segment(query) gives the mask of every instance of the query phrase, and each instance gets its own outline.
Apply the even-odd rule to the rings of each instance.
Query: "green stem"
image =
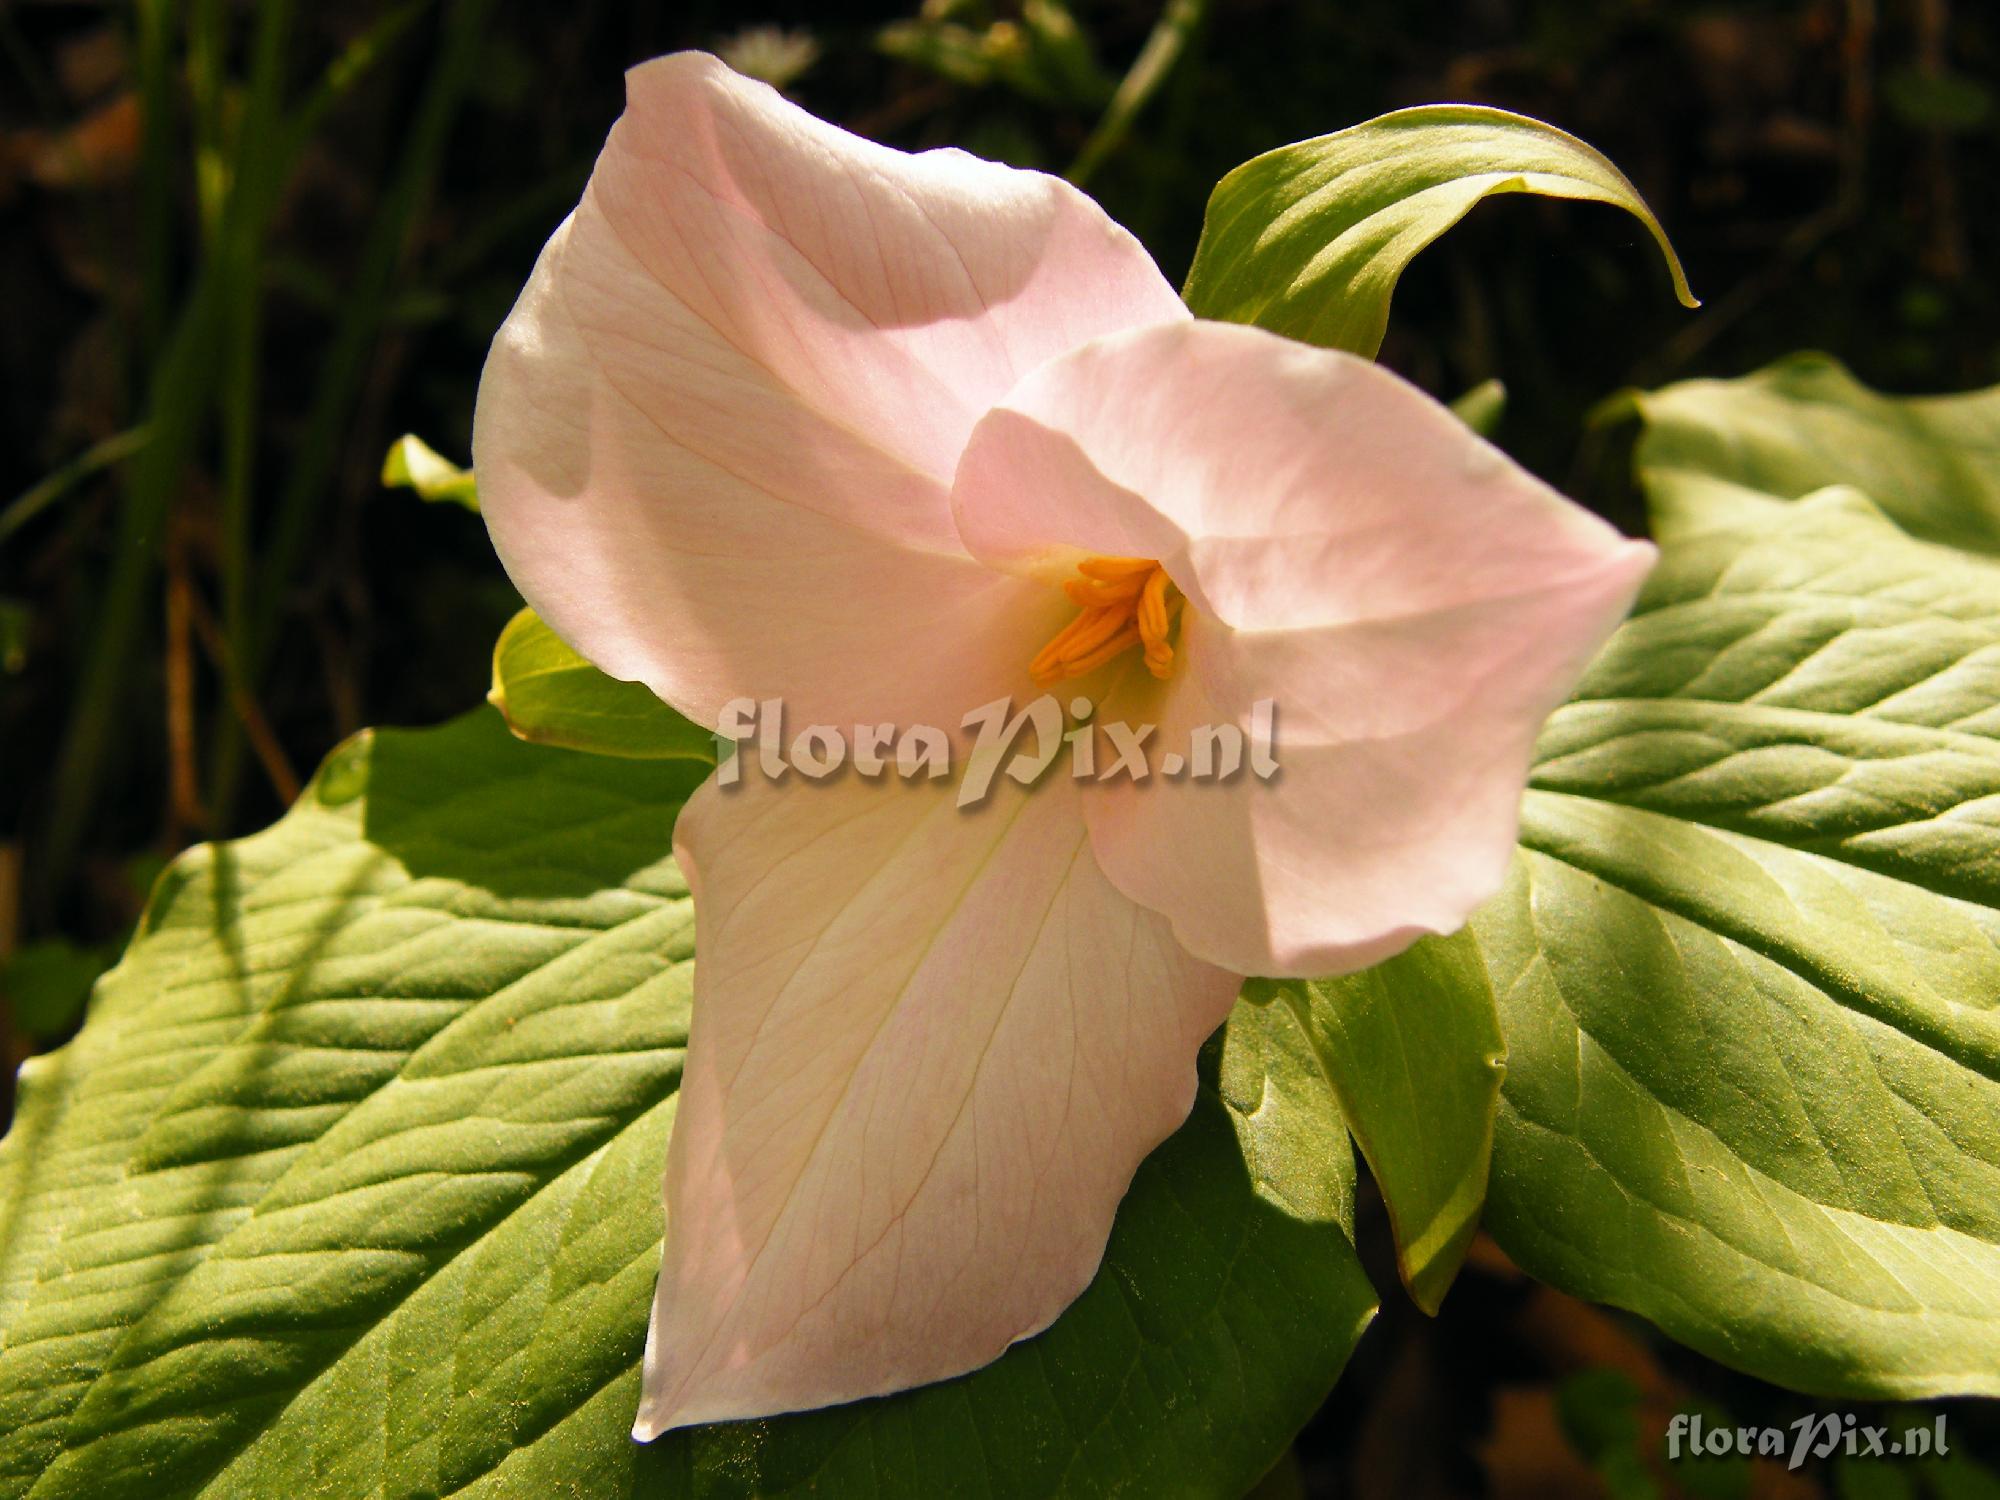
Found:
[[[38,873],[43,892],[52,892],[66,876],[91,817],[104,764],[120,720],[127,670],[149,605],[171,498],[181,482],[206,407],[214,355],[217,298],[215,277],[205,273],[182,311],[155,370],[148,400],[149,440],[129,464],[111,562],[100,611],[63,740],[51,801],[48,845]]]
[[[136,71],[142,118],[138,252],[141,272],[140,347],[150,375],[144,401],[149,439],[127,468],[108,578],[64,736],[50,800],[47,845],[36,871],[42,900],[60,886],[85,832],[118,719],[129,664],[151,596],[160,540],[172,493],[191,450],[205,392],[215,296],[205,275],[168,331],[177,172],[172,46],[174,12],[173,0],[135,0]]]
[[[290,0],[264,0],[254,54],[248,103],[234,141],[235,180],[230,199],[248,204],[248,211],[234,214],[220,249],[233,302],[228,313],[218,392],[222,439],[220,499],[223,661],[227,703],[237,701],[248,690],[239,668],[248,646],[254,580],[251,552],[264,279],[262,272],[266,230],[292,163],[287,137],[282,133],[285,54],[291,16]]]
[[[365,242],[360,266],[344,300],[345,314],[325,359],[299,453],[278,503],[275,528],[262,572],[266,586],[257,615],[253,661],[262,662],[283,604],[283,596],[342,451],[341,443],[369,354],[389,303],[395,277],[406,252],[412,223],[434,180],[448,133],[469,83],[482,41],[489,0],[460,0],[451,10],[445,45],[411,129],[402,162]]]
[[[267,171],[240,170],[231,183],[217,238],[223,253],[206,259],[151,375],[147,400],[149,440],[130,465],[103,602],[65,733],[51,801],[47,851],[40,872],[45,891],[53,891],[65,877],[88,828],[109,753],[115,741],[141,625],[150,607],[170,515],[205,424],[232,328],[240,327],[244,298],[255,297],[255,281],[231,246],[255,248],[275,196]],[[148,191],[172,182],[169,0],[140,0],[141,90],[146,90]],[[260,8],[250,99],[241,136],[251,149],[271,138],[266,121],[275,116],[290,9],[289,0],[267,0]],[[166,225],[160,246],[147,245],[149,260],[171,242],[172,198],[146,210],[146,222]],[[148,263],[148,278],[163,275],[158,266]]]
[[[175,157],[174,88],[171,51],[174,26],[173,0],[135,0],[135,72],[141,112],[142,135],[139,177],[138,249],[141,290],[139,351],[144,368],[152,368],[161,354],[167,326],[169,290],[172,282],[175,184],[178,180]]]
[[[406,0],[359,35],[324,70],[315,86],[288,114],[280,108],[276,71],[259,71],[271,86],[255,91],[262,106],[250,120],[250,139],[236,154],[250,191],[265,208],[245,223],[243,234],[229,247],[238,267],[231,280],[242,292],[234,315],[221,393],[223,430],[222,530],[224,551],[221,671],[227,690],[216,710],[209,741],[210,775],[206,804],[219,826],[228,823],[242,766],[246,724],[236,706],[255,702],[254,645],[258,575],[253,566],[255,445],[263,298],[268,279],[264,262],[265,238],[272,211],[292,168],[331,109],[385,56],[392,43],[433,1]],[[260,66],[274,70],[280,53],[260,51]]]
[[[87,478],[126,459],[143,447],[149,437],[149,429],[142,426],[128,429],[100,441],[54,471],[20,495],[0,513],[0,544]]]
[[[227,14],[221,0],[192,0],[187,26],[186,71],[191,99],[191,141],[199,219],[204,245],[212,248],[218,236],[231,180],[223,174],[230,168],[226,122],[227,79],[226,62],[228,35]]]
[[[1170,0],[1111,100],[1099,122],[1067,174],[1067,179],[1080,188],[1122,144],[1136,119],[1183,56],[1206,14],[1206,0]]]

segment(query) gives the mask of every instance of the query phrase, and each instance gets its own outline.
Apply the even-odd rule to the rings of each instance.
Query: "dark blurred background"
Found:
[[[481,699],[493,637],[517,603],[472,515],[380,486],[385,447],[407,430],[463,462],[481,359],[541,243],[577,196],[634,61],[681,47],[708,47],[848,129],[909,149],[944,144],[1077,177],[1181,279],[1215,178],[1252,154],[1408,104],[1465,99],[1526,111],[1583,136],[1624,168],[1665,222],[1707,307],[1686,314],[1634,222],[1608,209],[1512,197],[1481,207],[1405,277],[1382,359],[1444,398],[1497,376],[1510,391],[1497,439],[1528,464],[1629,527],[1638,516],[1625,469],[1630,435],[1588,424],[1591,408],[1620,386],[1744,372],[1795,348],[1825,348],[1885,390],[1943,392],[1999,382],[2000,11],[1983,0],[1344,0],[932,0],[885,5],[293,0],[0,0],[0,955],[0,1073],[74,1029],[91,977],[117,952],[161,863],[191,842],[268,823],[336,740],[365,724],[434,722]],[[1393,1292],[1341,1389],[1265,1489],[1270,1496],[2000,1496],[2000,1478],[1968,1461],[1934,1469],[1662,1463],[1657,1442],[1669,1412],[1697,1408],[1743,1421],[1788,1421],[1812,1406],[1666,1347],[1638,1326],[1531,1286],[1485,1245],[1439,1321],[1427,1323]],[[1368,1207],[1360,1235],[1380,1285],[1394,1288],[1385,1224]],[[1127,75],[1148,85],[1136,115],[1112,102]],[[1961,1405],[1951,1414],[1976,1444],[1992,1418]]]

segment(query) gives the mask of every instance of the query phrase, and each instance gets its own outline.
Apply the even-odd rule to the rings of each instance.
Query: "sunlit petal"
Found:
[[[830,1404],[905,1388],[972,1370],[1051,1322],[1095,1274],[1116,1206],[1143,1155],[1182,1121],[1192,1103],[1198,1044],[1227,1014],[1238,980],[1182,953],[1162,920],[1115,892],[1091,857],[1072,782],[1057,777],[1026,793],[1003,777],[990,804],[960,812],[946,783],[874,782],[702,789],[683,815],[676,841],[698,903],[697,1004],[666,1180],[668,1226],[637,1432]]]
[[[1426,396],[1376,365],[1246,328],[1200,323],[1113,336],[1055,361],[1027,379],[979,427],[958,474],[954,505],[969,547],[997,565],[1030,573],[1082,553],[1158,558],[1186,596],[1173,675],[1162,685],[1131,671],[1107,712],[1159,724],[1153,747],[1186,753],[1196,728],[1223,723],[1250,732],[1259,700],[1275,704],[1277,775],[1203,784],[1122,778],[1089,786],[1084,805],[1098,859],[1120,890],[1172,919],[1177,936],[1203,958],[1251,974],[1326,974],[1366,966],[1430,931],[1453,930],[1497,886],[1515,843],[1518,804],[1536,731],[1625,612],[1654,556],[1518,468]]]
[[[632,70],[627,104],[574,215],[551,242],[497,340],[482,381],[473,446],[483,509],[504,563],[531,604],[569,643],[613,675],[644,682],[692,718],[712,724],[728,698],[785,696],[802,720],[949,720],[1013,683],[1017,639],[1045,633],[1044,603],[967,560],[949,515],[948,482],[970,427],[993,400],[1043,360],[1105,331],[1187,316],[1143,250],[1085,197],[1057,180],[942,150],[913,156],[869,143],[821,122],[708,57],[683,53]]]

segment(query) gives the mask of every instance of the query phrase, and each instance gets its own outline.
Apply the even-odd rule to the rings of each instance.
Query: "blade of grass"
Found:
[[[222,632],[228,648],[224,654],[227,694],[233,701],[250,691],[236,674],[248,635],[254,581],[251,547],[264,281],[262,270],[266,230],[290,170],[292,137],[280,127],[285,114],[283,65],[291,18],[291,0],[268,0],[261,6],[247,101],[234,141],[235,179],[231,196],[243,194],[250,210],[234,215],[222,249],[231,296],[218,393],[222,439],[220,503],[221,537]]]
[[[186,70],[192,107],[190,132],[197,206],[204,245],[213,246],[220,234],[223,214],[234,175],[227,125],[228,75],[227,71],[228,13],[222,0],[193,0],[186,27]]]
[[[16,497],[0,514],[0,544],[61,499],[84,480],[121,462],[140,450],[149,439],[149,429],[139,425],[99,441]]]
[[[343,303],[344,312],[321,368],[305,431],[277,501],[274,524],[260,566],[252,617],[236,665],[246,685],[261,682],[287,596],[313,525],[344,456],[342,442],[420,210],[435,179],[446,140],[472,78],[484,35],[491,0],[459,0],[445,9],[443,38],[411,127],[400,164],[369,231],[359,265]],[[242,764],[242,740],[233,720],[219,724],[208,805],[226,823]]]
[[[111,561],[97,620],[64,735],[50,805],[47,844],[37,874],[43,893],[53,892],[65,878],[88,823],[115,729],[140,623],[147,617],[159,560],[159,549],[173,496],[181,484],[207,410],[217,343],[218,282],[205,272],[184,305],[156,367],[148,396],[148,442],[133,455],[127,471]]]
[[[86,832],[118,720],[140,626],[149,614],[171,511],[205,424],[227,338],[245,292],[227,255],[203,264],[166,345],[154,365],[147,401],[150,442],[133,457],[100,612],[65,733],[51,800],[47,848],[39,873],[49,892],[63,881]],[[146,191],[165,195],[144,211],[159,218],[146,226],[159,240],[145,245],[147,277],[159,277],[172,237],[171,10],[167,0],[141,0],[139,16],[145,140]],[[289,0],[269,0],[259,8],[251,88],[241,139],[255,143],[271,138],[266,121],[275,116],[290,12]],[[273,205],[260,175],[237,171],[229,185],[220,239],[257,233]]]
[[[239,216],[239,231],[225,250],[232,263],[228,279],[236,293],[219,396],[222,424],[222,650],[218,655],[234,717],[222,716],[217,729],[226,741],[245,720],[239,706],[254,701],[254,682],[244,679],[241,665],[248,659],[255,577],[252,546],[263,298],[270,279],[265,274],[266,232],[286,178],[329,111],[384,58],[391,43],[431,1],[408,0],[367,29],[325,68],[313,90],[289,113],[283,107],[281,67],[289,5],[268,5],[256,55],[249,104],[239,138],[236,169],[260,210]]]
[[[135,70],[142,120],[137,244],[141,286],[139,355],[142,369],[155,366],[166,335],[174,263],[173,250],[176,143],[172,51],[174,0],[134,0]]]
[[[249,658],[254,586],[251,545],[262,302],[267,281],[263,268],[268,213],[247,216],[241,241],[234,249],[241,299],[235,311],[221,397],[223,426],[223,652],[229,698],[235,705],[254,700],[254,682],[243,680],[242,665]],[[429,4],[431,0],[408,0],[364,31],[324,70],[316,86],[286,119],[279,96],[278,63],[282,55],[282,36],[268,52],[261,47],[253,89],[255,105],[246,125],[250,150],[242,169],[254,172],[255,190],[273,205],[286,176],[333,105],[348,94],[386,54],[391,43]]]
[[[310,94],[297,106],[284,128],[287,143],[282,154],[288,160],[295,159],[322,122],[330,109],[350,92],[387,55],[393,43],[432,4],[434,0],[405,0],[356,37],[325,70]]]
[[[1178,63],[1206,15],[1206,0],[1170,0],[1068,173],[1067,179],[1080,188],[1122,144],[1136,119]]]

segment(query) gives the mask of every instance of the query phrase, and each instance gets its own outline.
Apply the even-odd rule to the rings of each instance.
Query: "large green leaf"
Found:
[[[1245,996],[1288,1008],[1308,1039],[1378,1183],[1391,1218],[1402,1277],[1421,1308],[1436,1313],[1478,1226],[1486,1188],[1495,1115],[1504,1069],[1502,1036],[1493,996],[1475,943],[1464,934],[1426,940],[1398,957],[1358,974],[1323,981],[1252,981]]]
[[[1353,1174],[1330,1093],[1289,1020],[1247,1007],[1208,1054],[1195,1116],[1141,1168],[1096,1282],[1055,1326],[976,1375],[899,1397],[790,1418],[678,1433],[642,1450],[627,1437],[660,1234],[658,1184],[686,1031],[693,929],[684,884],[668,856],[673,811],[703,767],[587,756],[518,742],[485,710],[438,731],[367,736],[337,752],[293,811],[270,832],[178,861],[74,1044],[29,1067],[19,1122],[0,1153],[0,1495],[106,1500],[172,1497],[926,1495],[968,1485],[999,1495],[1238,1494],[1280,1453],[1335,1379],[1374,1302],[1348,1241]]]
[[[1691,380],[1648,393],[1627,393],[1613,406],[1636,410],[1646,424],[1636,457],[1643,477],[1656,486],[1694,475],[1790,500],[1836,483],[1857,486],[1908,530],[1921,537],[1988,553],[2000,552],[2000,388],[1947,397],[1893,398],[1871,391],[1830,356],[1805,352],[1736,380]]]
[[[523,608],[502,631],[494,650],[490,698],[516,735],[533,742],[633,759],[680,759],[716,763],[716,739],[676,712],[641,684],[610,678],[570,647],[530,609]]]
[[[536,1084],[550,1100],[604,1093],[598,1114],[549,1132],[551,1162],[585,1155],[616,1119],[609,1095],[649,1097],[671,1083],[678,1024],[666,1005],[636,1006],[630,997],[684,993],[691,920],[679,875],[668,858],[674,809],[700,776],[699,767],[642,767],[614,780],[591,759],[517,747],[485,712],[436,734],[364,736],[337,751],[285,821],[263,835],[190,854],[168,871],[126,960],[101,984],[79,1039],[24,1070],[22,1115],[0,1152],[0,1329],[0,1493],[19,1493],[102,1404],[100,1373],[180,1316],[218,1246],[268,1233],[250,1216],[312,1176],[329,1132],[356,1145],[386,1106],[401,1123],[412,1180],[442,1214],[528,1192],[530,1177],[475,1177],[466,1154],[500,1133],[510,1072],[477,1068],[514,1054],[467,1059],[497,1027],[514,1050],[561,1041],[576,1057],[540,1069]],[[206,1391],[215,1411],[157,1432],[205,1448],[260,1420],[277,1371],[244,1340],[242,1377]],[[458,1138],[421,1118],[444,1092],[474,1089]],[[355,1291],[383,1292],[384,1255],[354,1246]],[[358,1188],[314,1215],[330,1235],[370,1202]],[[275,1337],[309,1363],[330,1334],[295,1330]],[[588,1055],[621,1022],[623,1051],[615,1066]],[[302,1259],[241,1261],[243,1272],[308,1271]],[[194,1391],[154,1374],[149,1395],[190,1401]],[[329,1309],[344,1295],[336,1272],[323,1290]],[[191,1369],[205,1357],[198,1340],[178,1360]]]
[[[1660,246],[1681,302],[1696,305],[1666,234],[1633,185],[1600,152],[1552,126],[1498,109],[1467,105],[1433,105],[1397,111],[1340,132],[1278,148],[1231,170],[1214,189],[1184,295],[1197,316],[1250,323],[1290,337],[1371,357],[1381,345],[1394,286],[1411,260],[1483,199],[1497,194],[1530,193],[1611,204],[1636,216]]]
[[[1656,494],[1670,545],[1638,608],[1543,735],[1512,882],[1474,924],[1494,979],[1510,1054],[1490,1187],[1489,1227],[1524,1268],[1577,1293],[1637,1310],[1703,1352],[1777,1382],[1831,1395],[2000,1394],[2000,698],[2000,565],[1911,539],[1854,490],[1833,490],[1793,503],[1742,503],[1731,526],[1712,492],[1696,485],[1703,524],[1690,525],[1673,490]]]

